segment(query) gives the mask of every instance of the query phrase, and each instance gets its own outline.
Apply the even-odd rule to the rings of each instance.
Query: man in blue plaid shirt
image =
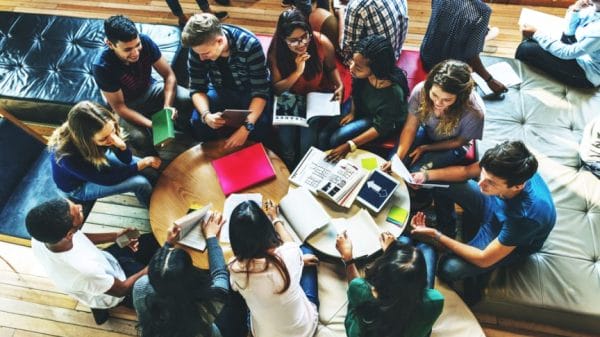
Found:
[[[260,43],[254,34],[242,28],[223,24],[213,14],[204,13],[194,15],[186,24],[182,33],[182,44],[190,49],[188,64],[190,83],[190,92],[194,108],[191,121],[194,136],[200,141],[207,141],[227,137],[225,147],[236,147],[245,143],[248,138],[258,141],[265,141],[269,125],[267,115],[263,116],[263,110],[269,111],[267,107],[270,93],[270,82],[264,53]],[[227,109],[241,109],[251,111],[242,125],[227,125],[221,113]]]
[[[408,30],[408,10],[406,0],[350,0],[347,5],[344,16],[344,25],[342,41],[341,45],[342,49],[342,56],[347,64],[351,60],[354,47],[355,44],[363,38],[370,35],[381,35],[387,37],[390,41],[394,49],[396,59],[398,59]]]

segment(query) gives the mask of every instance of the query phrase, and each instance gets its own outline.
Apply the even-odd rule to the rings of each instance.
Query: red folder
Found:
[[[275,172],[272,164],[262,144],[258,143],[213,161],[212,164],[215,170],[223,192],[226,196],[275,177]]]

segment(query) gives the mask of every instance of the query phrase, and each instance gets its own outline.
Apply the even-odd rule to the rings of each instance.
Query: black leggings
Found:
[[[575,60],[565,60],[557,57],[544,50],[535,40],[527,39],[522,42],[518,47],[516,51],[515,58],[522,61],[543,71],[557,80],[567,85],[579,88],[594,88],[595,86],[587,79],[584,71]]]

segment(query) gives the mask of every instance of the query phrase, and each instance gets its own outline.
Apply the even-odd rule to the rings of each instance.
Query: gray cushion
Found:
[[[526,312],[530,318],[574,328],[599,331],[600,306],[600,277],[598,261],[600,254],[600,180],[582,168],[578,152],[578,146],[585,124],[600,113],[600,90],[575,90],[558,83],[535,69],[514,60],[487,58],[483,61],[488,64],[503,61],[508,61],[524,81],[518,88],[511,88],[505,101],[495,102],[486,102],[486,115],[483,140],[479,144],[479,155],[484,154],[485,150],[504,140],[515,139],[524,141],[539,161],[539,172],[550,188],[557,210],[557,223],[540,252],[533,255],[522,265],[497,271],[494,275],[481,308],[492,311],[496,308],[503,308],[505,313],[521,316]],[[578,322],[564,319],[570,313],[577,314]],[[583,319],[596,326],[587,326],[581,323]],[[537,310],[522,310],[527,307]]]

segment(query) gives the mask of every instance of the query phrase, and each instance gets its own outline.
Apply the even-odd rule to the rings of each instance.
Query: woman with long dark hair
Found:
[[[444,298],[438,291],[427,287],[427,276],[426,265],[423,255],[420,250],[411,245],[401,244],[390,233],[383,233],[381,237],[383,255],[366,268],[365,277],[361,278],[353,261],[352,250],[352,243],[345,233],[338,235],[336,246],[341,255],[346,268],[347,279],[349,283],[348,294],[348,311],[345,322],[347,337],[424,337],[428,336],[434,323],[442,312]]]
[[[240,204],[233,210],[230,221],[230,241],[235,258],[229,265],[232,288],[240,293],[245,300],[249,309],[252,333],[254,337],[284,336],[289,337],[308,337],[314,335],[318,322],[318,294],[316,270],[317,259],[308,249],[299,247],[287,232],[278,216],[277,206],[269,200],[265,204],[265,212],[256,203],[249,201]]]
[[[155,253],[148,266],[148,275],[141,278],[135,283],[133,291],[133,301],[139,320],[138,329],[142,337],[217,337],[224,336],[239,337],[246,336],[245,307],[230,296],[229,276],[223,254],[218,242],[218,236],[223,222],[221,214],[212,212],[200,226],[206,240],[209,260],[209,273],[194,267],[190,256],[186,251],[174,247],[180,232],[180,227],[174,226],[169,230],[165,245]]]
[[[395,65],[394,51],[388,39],[379,35],[372,35],[363,39],[357,44],[350,67],[350,71],[353,77],[351,102],[343,105],[348,113],[337,118],[333,118],[319,135],[319,147],[323,149],[333,149],[327,158],[335,161],[344,157],[349,152],[353,151],[358,147],[376,139],[388,136],[400,129],[404,123],[407,113],[406,99],[409,91],[406,77],[403,71]]]
[[[304,96],[311,92],[332,92],[332,100],[341,100],[343,95],[343,85],[335,63],[335,50],[331,41],[324,35],[312,30],[307,20],[298,9],[289,9],[280,14],[273,39],[268,51],[268,63],[272,76],[273,87],[275,94],[279,95],[287,91],[293,94]],[[293,167],[312,145],[316,145],[319,120],[314,119],[308,128],[293,126],[279,126],[279,133],[280,141],[282,144],[282,156],[288,167]]]
[[[150,167],[157,169],[161,164],[160,158],[151,156],[141,158],[133,157],[130,149],[125,142],[119,125],[117,116],[100,105],[89,101],[82,101],[73,106],[69,112],[66,122],[54,131],[48,143],[51,153],[50,157],[53,177],[54,181],[59,189],[69,196],[81,201],[93,200],[111,195],[129,192],[133,192],[141,203],[148,207],[152,191],[152,187],[147,178],[142,175],[140,171]]]
[[[471,68],[464,62],[453,60],[446,60],[434,66],[425,81],[416,85],[409,99],[409,113],[405,124],[400,136],[399,145],[396,155],[407,163],[407,167],[412,172],[444,167],[457,164],[463,161],[470,141],[474,139],[481,139],[483,130],[485,107],[484,103],[474,90],[474,82],[471,76]]]

